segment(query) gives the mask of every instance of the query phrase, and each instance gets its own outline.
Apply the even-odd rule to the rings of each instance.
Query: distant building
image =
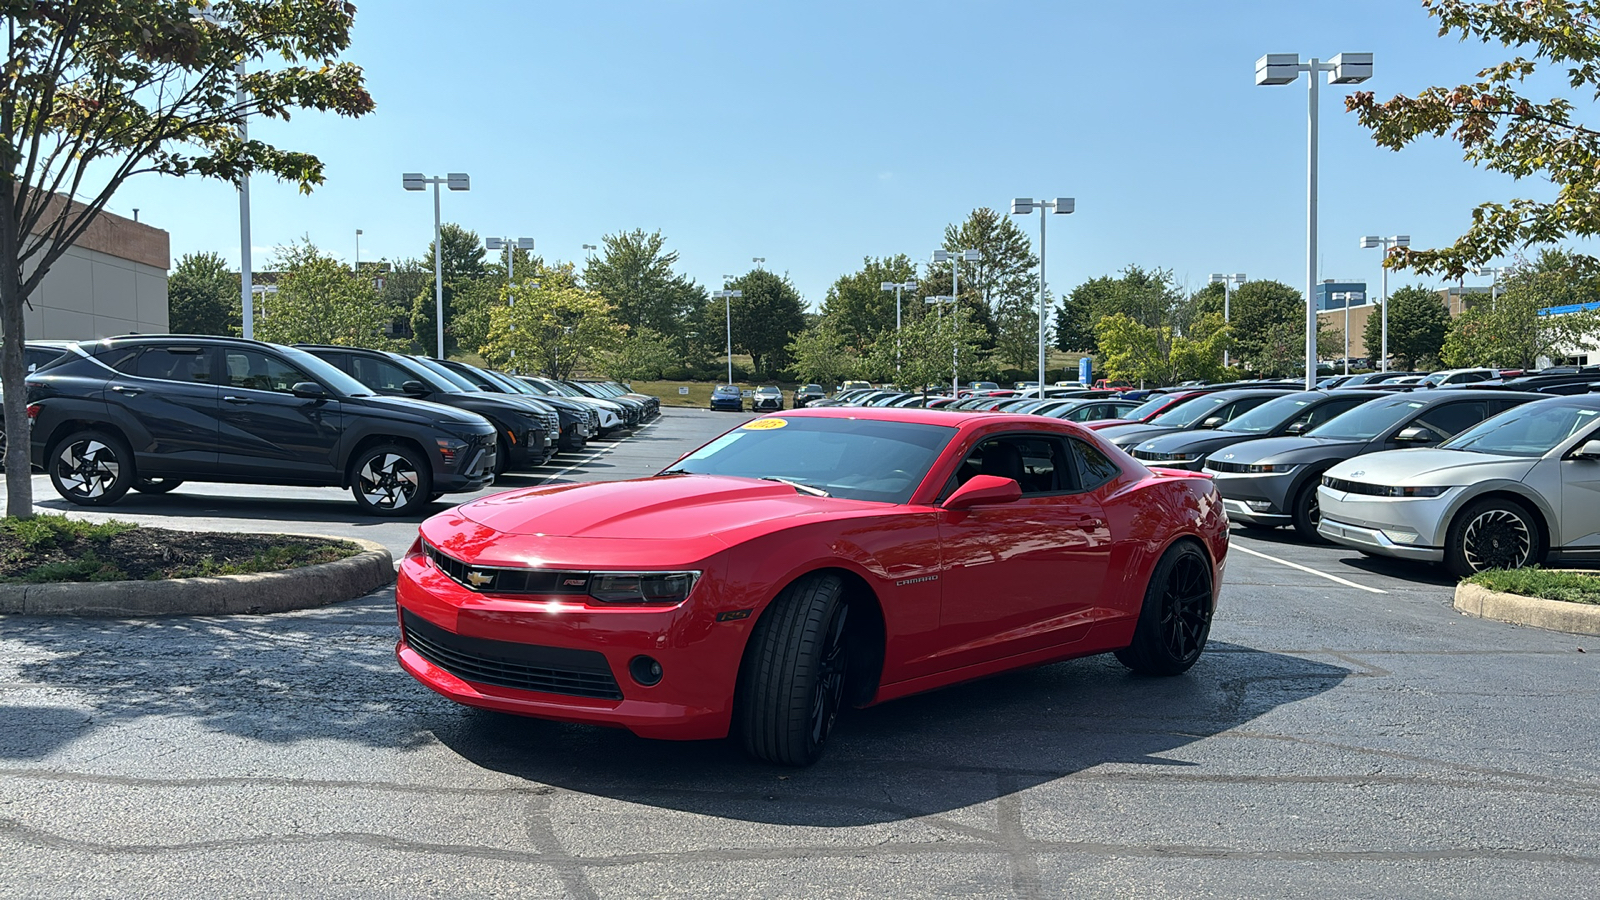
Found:
[[[24,308],[25,333],[29,339],[85,340],[129,333],[166,333],[169,328],[167,278],[170,265],[170,243],[167,231],[104,211],[94,219],[79,240],[54,263],[30,298],[31,308]],[[31,276],[32,266],[24,270],[24,278]]]

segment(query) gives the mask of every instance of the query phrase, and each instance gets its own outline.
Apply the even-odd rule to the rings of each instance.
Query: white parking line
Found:
[[[1302,565],[1282,559],[1245,547],[1235,542],[1230,545],[1233,549],[1313,575],[1350,587],[1376,594],[1386,594],[1387,592],[1383,590],[1363,585]]]
[[[532,487],[544,484],[555,478],[595,461],[624,445],[620,440],[605,448],[594,453],[588,457],[572,464],[556,472],[544,476]],[[631,431],[633,435],[662,421],[660,415],[650,422],[636,427]]]

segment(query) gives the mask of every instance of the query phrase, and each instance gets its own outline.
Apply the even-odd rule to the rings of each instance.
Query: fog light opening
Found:
[[[630,675],[639,684],[646,687],[654,686],[662,680],[663,672],[661,664],[656,660],[650,657],[641,655],[632,659],[629,664]]]

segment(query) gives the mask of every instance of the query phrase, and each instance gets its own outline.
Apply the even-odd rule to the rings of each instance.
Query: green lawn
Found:
[[[1581,573],[1544,570],[1536,566],[1512,570],[1492,570],[1470,577],[1467,581],[1493,591],[1556,601],[1593,604],[1600,604],[1600,576]]]

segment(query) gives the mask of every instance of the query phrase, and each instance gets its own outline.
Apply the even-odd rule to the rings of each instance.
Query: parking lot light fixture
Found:
[[[1481,277],[1488,277],[1492,278],[1491,287],[1491,301],[1492,307],[1497,307],[1498,291],[1505,278],[1514,273],[1515,269],[1509,266],[1493,267],[1484,266],[1473,269],[1474,274]]]
[[[900,370],[900,352],[899,335],[902,325],[902,291],[914,289],[917,283],[913,280],[908,280],[904,282],[880,282],[881,291],[894,291],[896,304],[896,367],[897,377]]]
[[[1365,301],[1365,292],[1331,292],[1330,298],[1342,302],[1344,310],[1344,376],[1350,375],[1350,318],[1349,314],[1350,304],[1354,301]]]
[[[1317,358],[1315,292],[1317,284],[1318,123],[1319,75],[1326,73],[1330,84],[1360,84],[1372,76],[1373,58],[1372,53],[1342,53],[1325,62],[1315,57],[1302,64],[1297,54],[1268,54],[1258,59],[1256,66],[1256,84],[1269,86],[1293,84],[1303,72],[1309,76],[1307,227],[1305,358],[1307,390],[1315,388]]]
[[[507,238],[487,237],[485,241],[485,249],[492,251],[506,250],[508,266],[508,286],[514,283],[514,263],[515,251],[520,250],[530,252],[535,249],[535,241],[531,238]]]
[[[443,177],[426,177],[420,173],[403,173],[402,178],[404,189],[408,191],[423,191],[430,183],[434,190],[435,234],[434,246],[436,287],[436,350],[438,359],[445,359],[444,336],[445,328],[443,300],[441,218],[439,185],[444,184],[452,191],[470,191],[470,179],[467,173],[450,173]]]
[[[1223,283],[1225,292],[1224,315],[1225,325],[1231,321],[1231,294],[1234,288],[1247,282],[1247,278],[1244,273],[1226,274],[1217,273],[1210,275],[1209,283]],[[1224,351],[1223,364],[1226,369],[1230,364],[1230,351],[1225,347]]]
[[[1408,247],[1411,239],[1408,235],[1396,235],[1391,237],[1373,236],[1365,236],[1360,239],[1360,247],[1364,249],[1381,248],[1385,264],[1389,255],[1394,249]],[[1380,371],[1388,372],[1388,341],[1387,308],[1388,299],[1387,280],[1388,267],[1381,264],[1381,304],[1382,339]]]
[[[954,335],[952,339],[952,397],[959,396],[959,386],[958,355],[960,327],[959,313],[960,309],[957,297],[953,295],[938,295],[925,297],[925,304],[937,304],[942,318],[942,304],[947,303],[952,305],[953,313]]]
[[[725,289],[711,294],[713,298],[721,298],[725,300],[726,333],[726,343],[728,375],[728,385],[734,385],[732,370],[731,352],[731,298],[742,298],[742,291]]]
[[[1075,210],[1075,199],[1058,197],[1053,200],[1043,200],[1035,201],[1030,198],[1017,198],[1012,201],[1011,214],[1016,215],[1030,214],[1036,207],[1039,212],[1040,233],[1039,248],[1040,283],[1039,288],[1038,370],[1038,396],[1042,399],[1044,395],[1046,360],[1045,338],[1046,330],[1045,236],[1045,209],[1051,209],[1056,214],[1072,214]]]

